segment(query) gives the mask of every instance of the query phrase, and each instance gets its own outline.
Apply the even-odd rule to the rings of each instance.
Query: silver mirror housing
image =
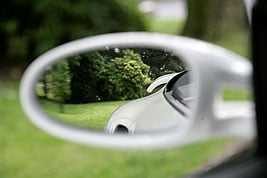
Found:
[[[26,114],[35,125],[50,134],[63,139],[79,143],[108,147],[131,148],[155,148],[186,144],[201,140],[207,139],[220,136],[241,136],[245,138],[252,138],[255,136],[254,125],[252,118],[219,120],[215,118],[213,106],[221,87],[226,86],[231,86],[245,88],[249,88],[252,69],[250,63],[245,59],[240,56],[220,47],[201,41],[184,37],[152,33],[136,32],[121,33],[109,34],[85,38],[61,45],[47,52],[36,59],[27,69],[22,79],[20,91],[21,104]],[[188,112],[188,122],[181,128],[174,127],[170,129],[154,134],[116,135],[110,135],[86,129],[70,126],[57,121],[45,114],[39,106],[34,93],[34,88],[39,75],[44,71],[47,66],[55,63],[64,58],[78,53],[96,50],[108,46],[123,46],[127,46],[136,47],[140,46],[145,47],[151,47],[171,51],[182,57],[184,61],[190,68],[193,81],[195,85],[194,90],[196,102],[191,107],[192,112]]]

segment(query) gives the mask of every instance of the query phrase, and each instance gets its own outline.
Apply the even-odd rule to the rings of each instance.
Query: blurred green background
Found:
[[[151,12],[140,11],[140,1],[111,0],[107,1],[101,0],[61,0],[57,1],[51,0],[38,1],[30,0],[11,0],[2,2],[0,8],[0,177],[91,177],[179,177],[201,167],[218,155],[224,155],[228,144],[232,141],[228,139],[213,140],[203,143],[198,143],[177,148],[171,148],[163,150],[138,150],[118,150],[84,146],[63,141],[53,137],[43,132],[30,123],[22,111],[19,101],[19,94],[18,94],[20,78],[24,70],[34,58],[53,47],[68,41],[87,36],[111,32],[128,31],[148,31],[190,36],[206,40],[230,49],[244,56],[249,58],[249,28],[246,20],[242,19],[244,15],[240,15],[245,9],[240,1],[203,0],[201,5],[195,0],[188,0],[188,18],[157,17]],[[233,11],[238,14],[231,14],[231,8],[240,9]],[[232,20],[239,20],[243,23],[232,22]],[[197,22],[199,27],[191,26]],[[203,27],[202,24],[210,24]],[[234,18],[229,15],[238,17]]]

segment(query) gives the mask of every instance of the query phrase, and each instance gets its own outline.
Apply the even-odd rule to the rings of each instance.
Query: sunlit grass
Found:
[[[176,35],[181,34],[185,21],[184,19],[178,19],[166,18],[168,19],[163,18],[159,18],[147,17],[148,19],[147,30],[151,32],[156,32],[163,33],[172,34]]]
[[[163,150],[123,150],[105,149],[80,145],[71,143],[57,139],[45,133],[34,126],[23,113],[19,103],[18,88],[17,82],[0,83],[0,164],[0,177],[51,177],[58,178],[69,177],[73,178],[80,177],[102,177],[106,178],[121,177],[134,178],[139,177],[146,178],[165,177],[163,178],[174,177],[179,177],[203,166],[206,162],[223,153],[230,141],[229,139],[210,140],[210,141],[175,148],[171,148]]]
[[[223,92],[223,99],[226,101],[237,101],[248,100],[252,100],[252,91],[246,90],[234,89],[230,89],[231,88],[227,89],[224,89]]]
[[[212,42],[218,45],[228,49],[235,52],[236,53],[249,59],[251,58],[250,40],[249,31],[241,31],[239,32],[233,33],[235,32],[225,32],[223,36],[219,39]]]

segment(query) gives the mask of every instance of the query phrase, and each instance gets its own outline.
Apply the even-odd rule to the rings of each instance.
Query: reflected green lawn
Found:
[[[47,113],[53,117],[58,119],[59,120],[76,126],[95,129],[102,130],[103,130],[109,118],[113,111],[121,105],[126,103],[128,101],[118,101],[102,102],[83,104],[62,104],[63,110],[62,112],[59,104],[49,100],[44,99],[40,99],[40,102],[43,108]]]

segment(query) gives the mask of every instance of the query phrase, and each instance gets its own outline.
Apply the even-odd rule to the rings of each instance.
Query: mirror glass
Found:
[[[59,60],[59,62],[47,67],[39,78],[35,89],[38,100],[43,110],[50,116],[55,119],[65,123],[84,128],[88,128],[112,134],[119,133],[125,133],[129,134],[138,133],[151,132],[178,127],[184,124],[188,119],[186,118],[191,104],[194,99],[192,91],[193,85],[189,77],[189,70],[187,66],[180,57],[171,52],[160,49],[144,48],[107,47],[104,49],[81,53]]]

